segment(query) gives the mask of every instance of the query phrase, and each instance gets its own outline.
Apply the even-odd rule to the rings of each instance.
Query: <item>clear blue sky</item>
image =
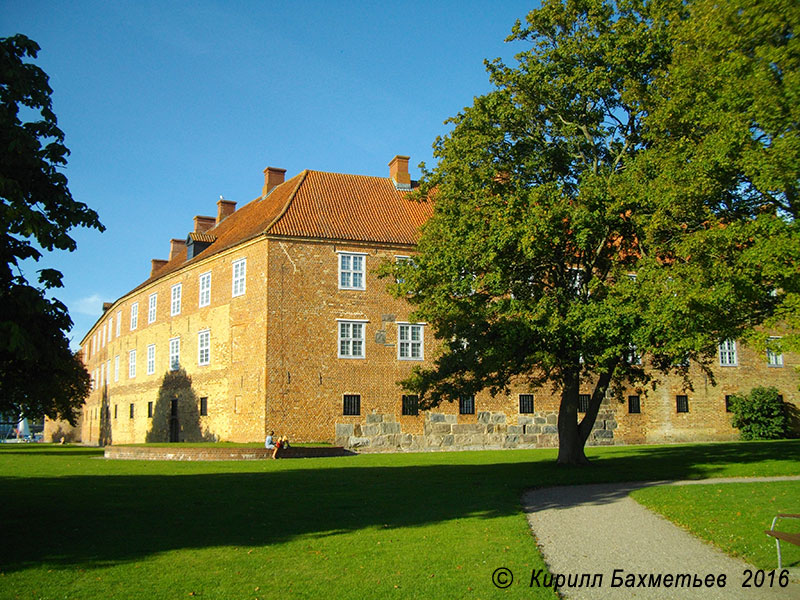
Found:
[[[0,0],[0,38],[22,32],[43,47],[36,62],[49,74],[55,110],[71,153],[66,171],[72,195],[96,210],[107,229],[104,233],[74,229],[77,252],[51,254],[25,272],[32,281],[38,268],[53,267],[63,271],[65,287],[54,294],[68,305],[75,326],[70,334],[74,348],[100,315],[102,302],[116,300],[149,276],[151,258],[167,258],[170,238],[186,238],[196,214],[214,215],[219,195],[243,205],[260,194],[265,166],[285,167],[289,178],[304,169],[387,176],[389,160],[396,154],[411,155],[412,177],[417,178],[419,161],[432,165],[432,141],[449,130],[442,122],[491,89],[482,61],[500,56],[509,62],[525,45],[503,43],[514,22],[539,3],[534,1],[363,2],[125,1],[71,2]]]

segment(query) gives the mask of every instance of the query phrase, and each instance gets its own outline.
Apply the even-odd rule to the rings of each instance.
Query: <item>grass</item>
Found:
[[[626,447],[587,449],[595,464],[592,468],[566,469],[555,466],[555,450],[526,450],[379,455],[276,461],[166,462],[100,460],[101,450],[73,447],[0,445],[0,520],[7,538],[0,548],[0,598],[220,598],[351,598],[374,597],[419,598],[555,597],[550,590],[524,587],[532,569],[545,568],[519,504],[522,491],[529,487],[593,482],[793,474],[800,473],[798,461],[800,441]],[[516,574],[515,591],[494,589],[490,574],[502,565]]]
[[[634,491],[631,496],[645,507],[658,513],[699,537],[717,546],[729,555],[740,557],[758,568],[774,570],[777,566],[776,542],[762,532],[770,527],[775,514],[788,513],[800,514],[800,480],[783,482],[740,483],[676,486],[658,486]],[[800,547],[785,543],[781,543],[783,567],[797,567],[800,563]],[[789,532],[800,532],[800,520],[781,519],[776,529]]]

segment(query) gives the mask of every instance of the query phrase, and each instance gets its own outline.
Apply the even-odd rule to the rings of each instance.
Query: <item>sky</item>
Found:
[[[416,2],[274,1],[82,1],[0,0],[0,38],[22,32],[42,47],[35,63],[49,75],[54,109],[71,153],[65,170],[73,197],[97,211],[106,231],[72,229],[77,251],[49,253],[38,263],[23,266],[29,281],[35,281],[38,268],[56,268],[64,274],[64,287],[53,294],[67,305],[75,325],[69,335],[74,350],[102,312],[103,301],[115,301],[149,277],[151,258],[168,258],[170,238],[186,238],[195,215],[215,215],[218,197],[236,201],[239,208],[261,194],[265,166],[284,168],[288,179],[304,169],[388,177],[388,163],[396,154],[409,155],[412,178],[417,179],[421,160],[433,167],[432,143],[450,130],[444,121],[492,89],[482,61],[500,57],[510,64],[526,43],[505,41],[516,19],[521,19],[539,3],[512,0],[488,3],[469,0]]]

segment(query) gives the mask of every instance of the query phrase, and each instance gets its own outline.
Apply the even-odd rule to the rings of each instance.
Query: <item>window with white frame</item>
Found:
[[[631,344],[629,348],[628,354],[627,358],[630,365],[642,365],[642,357],[635,345]]]
[[[110,344],[113,337],[113,329],[114,321],[113,316],[109,318],[108,327],[108,341]]]
[[[767,365],[771,367],[783,367],[783,357],[782,352],[774,349],[775,345],[780,338],[776,337],[769,337],[768,344],[766,349],[767,359]]]
[[[136,374],[136,350],[129,350],[129,378],[135,378]]]
[[[339,289],[365,290],[365,256],[362,254],[346,253],[339,253]]]
[[[101,363],[100,368],[100,373],[99,384],[102,388],[105,377],[105,363]]]
[[[364,358],[364,328],[365,322],[338,321],[338,358]]]
[[[130,315],[130,330],[135,330],[138,325],[138,302],[131,304]]]
[[[102,348],[106,346],[107,331],[108,329],[108,323],[105,323],[101,331]]]
[[[114,359],[114,381],[118,383],[119,379],[120,355],[116,355]]]
[[[736,366],[737,364],[736,344],[735,340],[728,339],[723,341],[719,344],[719,360],[720,366]]]
[[[423,325],[419,324],[398,324],[398,358],[401,360],[424,360],[423,352],[424,340]]]
[[[121,331],[122,311],[121,310],[117,312],[116,333],[116,337],[120,337],[121,333]]]
[[[240,259],[232,263],[232,296],[236,297],[237,296],[244,295],[246,290],[246,259]]]
[[[156,349],[155,344],[150,344],[147,348],[147,356],[146,371],[149,376],[155,373],[155,353]]]
[[[399,255],[395,256],[395,260],[398,265],[400,264],[409,265],[414,265],[414,260],[409,256]],[[401,284],[405,283],[405,279],[401,277],[396,277],[396,284]]]
[[[172,286],[171,289],[171,316],[175,316],[180,314],[181,308],[182,284],[179,283]]]
[[[203,366],[210,364],[210,330],[205,330],[198,333],[198,365]]]
[[[169,360],[170,370],[174,371],[180,369],[180,338],[171,338],[169,341]]]
[[[106,376],[106,383],[108,383],[111,378],[111,359],[109,358],[106,362],[106,373],[105,378]]]
[[[210,305],[211,283],[211,272],[207,272],[199,275],[199,307],[204,307]]]
[[[148,323],[152,323],[156,321],[157,315],[157,293],[154,293],[149,296],[148,317]]]

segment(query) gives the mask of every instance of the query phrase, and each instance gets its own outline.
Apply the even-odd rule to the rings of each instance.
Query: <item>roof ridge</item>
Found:
[[[300,187],[308,176],[309,170],[305,169],[299,174],[299,178],[294,188],[291,192],[279,214],[274,218],[264,230],[265,233],[269,231],[286,213],[291,205]]]

